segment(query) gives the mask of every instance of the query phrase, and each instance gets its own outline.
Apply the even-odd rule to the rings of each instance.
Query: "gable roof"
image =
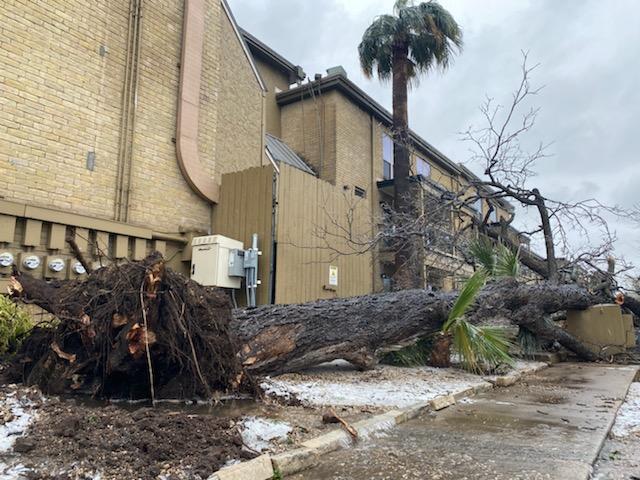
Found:
[[[312,175],[316,176],[316,174],[312,168],[284,142],[280,139],[270,134],[266,134],[265,141],[266,139],[265,146],[267,151],[275,161],[287,164]]]

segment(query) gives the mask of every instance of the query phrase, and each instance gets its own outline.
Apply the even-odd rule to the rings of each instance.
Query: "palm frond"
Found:
[[[456,300],[450,312],[447,320],[442,327],[442,332],[448,332],[454,324],[456,320],[463,316],[468,309],[473,303],[478,293],[483,287],[487,280],[489,275],[487,271],[482,268],[474,273],[465,283]]]
[[[413,80],[421,73],[425,73],[437,66],[445,69],[451,62],[455,53],[462,48],[462,31],[450,13],[434,0],[414,5],[412,0],[397,0],[394,5],[394,15],[381,15],[368,27],[358,48],[361,66],[364,74],[370,78],[375,72],[382,81],[387,80],[391,77],[392,71],[393,45],[404,44],[408,50],[409,68],[408,77]]]
[[[460,317],[455,323],[452,330],[454,348],[460,355],[463,368],[474,373],[484,373],[492,370],[500,364],[507,364],[513,366],[514,362],[509,354],[509,350],[512,344],[506,337],[503,329],[485,326],[481,327],[473,325]]]
[[[519,249],[515,250],[515,251],[502,244],[498,244],[496,247],[496,262],[494,271],[494,275],[500,277],[517,277],[519,273],[520,262],[519,255]]]
[[[381,15],[375,19],[373,23],[366,29],[361,42],[358,47],[360,63],[363,72],[367,78],[371,78],[375,72],[381,80],[388,80],[392,73],[393,45],[397,28],[397,17],[390,15]]]
[[[496,269],[496,254],[492,243],[485,237],[481,237],[470,243],[469,252],[478,264],[493,275]]]
[[[541,349],[541,345],[538,337],[529,330],[523,327],[520,327],[516,338],[518,344],[519,344],[523,354],[526,357],[533,358],[534,354]]]

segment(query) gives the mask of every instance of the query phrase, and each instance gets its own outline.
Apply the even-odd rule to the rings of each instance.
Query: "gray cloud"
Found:
[[[441,0],[464,28],[465,49],[446,74],[434,73],[423,79],[410,95],[410,121],[416,131],[456,162],[469,159],[468,145],[460,141],[459,132],[479,122],[478,107],[486,94],[504,103],[519,80],[520,49],[528,50],[531,61],[541,63],[532,80],[545,87],[534,102],[542,108],[536,127],[529,135],[529,143],[554,142],[549,151],[554,155],[539,162],[535,184],[549,196],[563,200],[574,200],[594,196],[604,203],[630,207],[640,203],[638,188],[640,140],[637,123],[640,116],[640,32],[634,20],[640,18],[640,3],[635,0],[613,0],[604,3],[598,0],[483,0]],[[229,0],[240,24],[293,62],[301,64],[310,75],[340,63],[346,68],[350,77],[383,105],[390,107],[391,87],[364,78],[359,70],[356,47],[365,28],[377,14],[391,11],[393,0],[325,0],[313,2],[294,0]],[[611,225],[620,238],[616,251],[640,265],[640,234],[635,226],[616,220]],[[522,211],[518,222],[523,226],[535,222],[535,216]],[[469,165],[480,173],[482,169]]]

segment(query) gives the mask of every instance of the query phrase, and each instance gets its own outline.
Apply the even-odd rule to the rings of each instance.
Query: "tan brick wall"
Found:
[[[127,0],[99,1],[84,0],[52,1],[3,0],[0,9],[0,170],[4,185],[1,195],[8,199],[24,201],[66,209],[75,209],[83,213],[110,217],[114,210],[115,161],[118,150],[120,111],[128,5]],[[96,152],[96,169],[92,172],[85,167],[88,150]],[[108,45],[109,53],[103,57],[99,53],[100,45]]]
[[[280,138],[282,134],[280,114],[280,108],[276,100],[277,89],[284,91],[288,89],[289,85],[289,77],[269,64],[260,60],[256,60],[257,66],[260,73],[266,86],[265,107],[266,132]]]
[[[260,165],[264,156],[262,132],[263,120],[263,95],[248,61],[227,17],[221,15],[221,37],[219,70],[220,82],[217,89],[218,117],[216,164],[216,177],[219,181],[222,174],[241,170]]]
[[[107,219],[114,218],[119,147],[129,8],[129,0],[3,0],[0,11],[0,173],[6,185],[1,195],[10,200],[52,207]],[[177,165],[175,144],[177,99],[181,47],[183,2],[171,0],[145,0],[141,34],[140,69],[133,148],[129,222],[162,231],[207,230],[210,224],[211,207],[191,191]],[[217,176],[227,171],[261,164],[262,95],[253,72],[219,0],[208,0],[202,89],[200,155],[206,169]],[[95,151],[95,170],[86,169],[87,154]],[[108,49],[106,55],[99,55],[102,44]]]
[[[321,173],[321,178],[335,185],[337,176],[336,167],[336,104],[339,94],[335,92],[330,92],[314,98],[286,105],[281,108],[281,125],[282,133],[281,138],[317,172]],[[323,148],[321,153],[321,138]]]

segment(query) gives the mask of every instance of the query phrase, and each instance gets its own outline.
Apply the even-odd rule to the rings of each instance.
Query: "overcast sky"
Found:
[[[528,134],[530,142],[554,142],[549,151],[554,156],[540,161],[535,185],[548,197],[567,201],[595,197],[604,203],[632,207],[640,203],[638,155],[640,144],[640,0],[441,0],[442,5],[454,15],[464,32],[464,50],[447,73],[433,73],[422,79],[419,86],[410,92],[409,105],[411,127],[455,162],[466,162],[469,157],[469,145],[461,141],[459,132],[472,125],[479,125],[478,108],[486,94],[504,103],[519,81],[521,50],[528,50],[531,63],[541,63],[533,78],[533,84],[546,86],[534,102],[542,109],[535,129]],[[365,29],[378,14],[392,12],[393,0],[228,0],[238,23],[294,63],[302,65],[309,76],[336,65],[343,65],[351,79],[387,108],[391,107],[391,87],[365,79],[359,69],[357,46]],[[640,266],[640,234],[638,226],[614,220],[609,226],[618,234],[617,253]],[[518,227],[534,226],[535,217],[521,212]],[[479,174],[481,167],[468,165]]]

